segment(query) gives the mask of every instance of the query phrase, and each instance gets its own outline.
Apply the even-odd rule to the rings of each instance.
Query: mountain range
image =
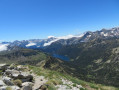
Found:
[[[118,38],[119,38],[119,27],[114,27],[116,28],[106,29],[101,29],[103,30],[93,32],[89,31],[83,34],[79,35],[71,35],[60,37],[49,36],[47,39],[34,39],[26,40],[18,41],[18,40],[11,42],[1,42],[0,45],[0,51],[7,50],[16,46],[26,48],[43,48],[50,47],[52,45],[57,43],[63,45],[71,45],[80,43],[85,42],[87,42],[98,38],[102,39],[115,38],[113,37]]]
[[[89,31],[81,35],[70,35],[62,37],[57,37],[51,36],[47,38],[49,39],[35,39],[19,41],[9,42],[2,42],[0,45],[0,58],[1,62],[9,62],[13,61],[14,62],[18,62],[21,64],[41,65],[45,68],[49,69],[54,70],[72,75],[73,77],[77,77],[83,80],[102,84],[115,86],[118,87],[119,85],[118,80],[119,82],[119,27],[114,27],[116,28],[106,29],[101,29],[103,30],[93,32]]]

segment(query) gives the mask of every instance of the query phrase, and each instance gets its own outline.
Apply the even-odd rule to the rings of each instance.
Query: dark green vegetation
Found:
[[[119,87],[119,39],[115,38],[111,38],[109,39],[96,39],[89,42],[83,42],[76,45],[66,46],[61,47],[60,49],[56,51],[57,54],[64,55],[69,57],[71,61],[69,62],[73,63],[78,74],[74,74],[74,76],[78,76],[77,77],[87,81],[98,83],[102,83],[106,85],[112,85],[118,87]]]
[[[52,57],[47,54],[42,52],[38,50],[26,49],[20,48],[16,50],[16,49],[11,51],[3,52],[0,53],[0,61],[1,63],[5,62],[10,63],[16,63],[24,65],[28,64],[29,65],[34,65],[40,67],[36,69],[37,72],[37,69],[43,71],[38,73],[39,75],[43,74],[48,77],[48,76],[52,77],[53,73],[55,76],[58,76],[54,73],[62,73],[69,78],[70,77],[74,78],[74,77],[79,80],[80,79],[93,83],[97,83],[119,87],[119,39],[115,38],[111,38],[107,39],[96,39],[92,40],[89,42],[84,42],[74,45],[62,46],[57,43],[57,45],[52,45],[55,46],[59,46],[59,48],[50,46],[52,47],[49,50],[47,47],[48,52],[56,53],[57,54],[67,56],[70,58],[70,61],[62,61],[58,59]],[[95,89],[99,88],[100,84],[98,87],[92,84],[88,86],[95,88]],[[52,81],[53,82],[58,84],[62,82],[58,81],[59,82]],[[42,73],[45,70],[49,72],[45,73],[47,72]],[[35,73],[35,68],[32,67]],[[42,69],[40,68],[42,65]],[[110,90],[112,89],[108,89],[106,90]],[[75,82],[75,79],[71,79],[74,80]],[[53,50],[55,51],[50,51]],[[49,87],[52,88],[54,87]]]
[[[0,63],[12,63],[16,62],[14,63],[26,64],[30,64],[35,65],[42,60],[46,60],[47,58],[47,54],[44,53],[38,50],[26,49],[20,48],[16,50],[7,51],[3,52],[0,52]]]
[[[43,68],[43,66],[35,67],[37,66],[29,66],[30,69],[34,71],[33,72],[37,74],[37,75],[41,75],[46,76],[44,77],[48,79],[47,84],[50,85],[48,89],[49,90],[57,90],[55,87],[55,85],[62,84],[61,78],[68,80],[74,83],[74,87],[76,84],[81,85],[85,88],[81,88],[80,90],[117,90],[119,89],[111,86],[106,86],[104,85],[91,83],[83,81],[75,77],[72,77],[71,75],[58,72],[58,71],[51,70]]]

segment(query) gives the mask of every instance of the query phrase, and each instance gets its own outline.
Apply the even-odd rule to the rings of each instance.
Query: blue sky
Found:
[[[86,31],[94,31],[99,30],[103,28],[108,28],[115,27],[119,26],[119,0],[0,0],[0,40],[10,41],[13,40],[34,39],[32,38],[46,38],[46,37],[51,35],[56,36],[62,36],[72,34],[78,34],[82,33]]]

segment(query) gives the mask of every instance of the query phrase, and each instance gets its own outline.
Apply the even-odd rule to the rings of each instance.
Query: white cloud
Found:
[[[31,42],[25,46],[28,47],[36,45],[36,43],[34,43]]]
[[[69,39],[75,37],[82,37],[84,35],[82,34],[83,35],[73,36],[75,35],[70,35],[66,36],[58,37],[55,39],[47,43],[44,43],[44,46],[47,46],[52,44],[52,43],[57,41],[61,39]]]
[[[54,38],[56,36],[48,36],[48,38]]]
[[[8,44],[0,44],[0,51],[8,50],[7,49]]]
[[[60,39],[56,39],[54,40],[53,40],[47,43],[44,43],[44,46],[47,46],[53,43],[54,42],[55,42]]]

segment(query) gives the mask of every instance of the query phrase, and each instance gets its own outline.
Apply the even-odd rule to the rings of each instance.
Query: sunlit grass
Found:
[[[64,84],[62,82],[62,78],[65,79],[66,79],[74,83],[75,86],[75,84],[82,85],[85,89],[82,88],[82,90],[90,90],[92,87],[92,90],[119,90],[119,88],[117,88],[110,86],[105,86],[101,84],[97,84],[84,81],[79,79],[75,77],[73,77],[69,75],[55,71],[50,71],[52,70],[45,69],[41,67],[29,66],[29,68],[33,70],[34,73],[38,75],[45,76],[46,79],[47,77],[48,81],[46,84],[50,85],[49,89],[50,88],[49,90],[55,90],[56,89],[55,86],[55,85]],[[52,89],[53,87],[54,89]]]

